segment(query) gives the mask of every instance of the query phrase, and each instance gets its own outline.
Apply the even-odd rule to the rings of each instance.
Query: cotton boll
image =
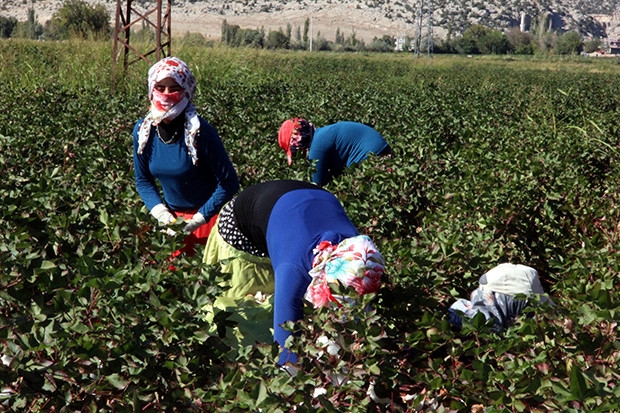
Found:
[[[2,362],[5,366],[9,366],[13,359],[13,358],[5,354],[3,354],[1,358],[0,358]]]
[[[326,395],[327,394],[327,390],[326,389],[322,387],[317,387],[319,388],[315,388],[313,394],[312,398],[316,398],[322,395]]]
[[[317,343],[322,346],[326,350],[328,354],[334,356],[338,355],[339,351],[340,351],[341,347],[332,340],[327,338],[326,336],[322,335],[317,339]]]

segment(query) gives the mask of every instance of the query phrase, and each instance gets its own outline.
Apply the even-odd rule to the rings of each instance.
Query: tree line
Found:
[[[302,26],[293,27],[289,22],[284,29],[266,31],[264,28],[250,29],[231,24],[224,20],[221,26],[221,43],[230,47],[246,47],[266,49],[308,50],[319,51],[356,52],[364,51],[375,52],[392,52],[399,51],[410,52],[464,54],[468,55],[481,54],[514,54],[529,55],[542,53],[562,55],[570,55],[595,52],[601,48],[602,43],[601,39],[585,40],[576,32],[529,31],[524,33],[517,27],[506,32],[478,24],[472,25],[462,33],[454,36],[449,32],[445,39],[384,36],[380,38],[376,37],[369,43],[357,38],[355,31],[346,36],[338,27],[334,40],[329,40],[319,32],[314,36],[310,33],[310,21],[308,17]],[[99,4],[92,6],[83,0],[65,0],[60,9],[43,25],[38,22],[33,8],[29,9],[27,21],[21,23],[13,17],[0,16],[0,38],[22,38],[42,40],[61,40],[71,38],[109,39],[113,31],[110,23],[111,17],[103,5]],[[201,35],[188,33],[183,40],[199,45],[212,45]],[[133,39],[139,40],[152,40],[155,34],[151,28],[143,27]]]
[[[101,3],[93,6],[82,0],[65,0],[59,10],[53,14],[51,19],[42,24],[38,23],[34,8],[29,8],[27,12],[27,20],[23,23],[12,17],[0,16],[0,38],[22,38],[36,40],[62,40],[73,38],[109,39],[112,32],[109,13]]]
[[[541,35],[529,32],[522,32],[518,27],[506,32],[478,24],[472,25],[460,35],[441,39],[415,38],[407,36],[400,39],[390,36],[376,37],[368,44],[357,38],[354,31],[348,37],[337,28],[334,41],[328,40],[319,32],[313,40],[308,37],[309,18],[307,19],[302,30],[298,25],[294,31],[289,23],[285,29],[273,30],[266,32],[264,28],[251,29],[229,24],[224,19],[221,30],[221,42],[231,47],[248,47],[272,49],[346,51],[365,51],[378,52],[413,51],[472,55],[477,54],[510,54],[531,55],[541,53],[564,55],[573,55],[585,52],[591,53],[601,49],[602,43],[601,39],[584,40],[579,33],[570,31],[562,33],[546,32]]]

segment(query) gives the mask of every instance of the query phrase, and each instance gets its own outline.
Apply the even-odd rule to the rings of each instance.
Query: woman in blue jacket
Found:
[[[351,287],[360,295],[378,291],[384,270],[384,260],[368,236],[360,234],[347,216],[340,202],[333,194],[311,183],[292,180],[277,180],[258,184],[244,189],[223,208],[205,249],[204,260],[207,264],[221,264],[223,272],[231,274],[233,298],[238,298],[261,291],[265,293],[274,293],[274,315],[273,320],[274,340],[283,347],[290,333],[281,326],[287,321],[302,320],[304,299],[319,307],[331,304],[340,305],[343,300],[333,294],[333,283],[339,283]],[[296,356],[284,348],[279,359],[279,364],[296,361]]]
[[[373,128],[361,123],[344,121],[318,128],[304,118],[293,118],[285,121],[281,126],[278,136],[279,146],[286,152],[289,165],[293,163],[293,156],[299,153],[305,156],[306,152],[309,161],[316,162],[312,180],[316,184],[323,186],[342,173],[344,169],[354,164],[359,164],[372,153],[378,156],[391,156],[393,152],[386,140]]]
[[[193,254],[193,243],[205,244],[220,209],[239,190],[239,181],[235,170],[215,128],[198,115],[192,102],[197,82],[186,64],[176,57],[166,57],[151,67],[148,74],[148,91],[150,103],[150,110],[146,117],[138,121],[133,129],[134,165],[135,182],[139,194],[152,215],[162,225],[169,225],[181,216],[186,222],[182,230],[189,235],[185,239],[186,246],[172,255],[176,256],[182,252]],[[157,183],[162,187],[163,199],[159,191]]]

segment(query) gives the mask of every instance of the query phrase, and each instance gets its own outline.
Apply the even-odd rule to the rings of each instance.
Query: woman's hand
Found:
[[[176,219],[172,213],[168,209],[164,204],[158,204],[152,208],[150,212],[152,216],[156,218],[161,225],[168,225],[176,221]]]
[[[197,213],[193,215],[193,216],[190,220],[186,221],[186,224],[183,230],[186,233],[191,233],[197,229],[201,226],[206,223],[206,219],[201,213]]]

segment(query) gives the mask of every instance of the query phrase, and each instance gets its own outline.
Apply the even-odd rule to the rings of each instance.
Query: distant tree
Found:
[[[295,39],[297,43],[301,43],[302,41],[301,33],[301,29],[300,26],[296,26],[295,35]]]
[[[336,31],[335,38],[335,43],[339,45],[344,45],[345,41],[345,37],[343,33],[340,31],[339,26]]]
[[[307,17],[304,23],[303,36],[303,38],[302,39],[304,44],[307,45],[309,40],[309,33],[310,19],[308,18]]]
[[[331,42],[324,38],[319,31],[316,36],[314,40],[314,43],[313,50],[322,51],[329,51],[334,49],[334,47],[333,42]]]
[[[16,18],[12,17],[8,17],[0,16],[0,38],[7,38],[11,37],[12,32],[17,26],[18,22]]]
[[[46,24],[46,31],[47,37],[56,38],[65,38],[69,36],[75,36],[85,38],[92,36],[96,38],[107,38],[111,31],[110,20],[110,16],[105,7],[101,3],[93,6],[83,0],[66,0],[61,7]]]
[[[365,49],[365,45],[364,45],[363,41],[360,41],[357,39],[355,31],[353,31],[350,36],[345,39],[344,42],[344,50],[347,51],[361,51]]]
[[[538,37],[538,48],[542,51],[548,53],[552,52],[555,46],[557,39],[557,34],[553,32],[546,32]]]
[[[502,32],[496,29],[489,28],[479,24],[471,26],[463,32],[462,36],[455,37],[453,41],[443,45],[439,44],[439,50],[454,49],[457,53],[464,54],[504,54],[510,51],[510,44],[506,35]]]
[[[221,42],[227,45],[232,45],[233,42],[236,36],[237,31],[241,28],[237,25],[229,25],[226,19],[224,19],[221,25]]]
[[[192,32],[191,34],[188,30],[181,39],[180,42],[183,46],[205,47],[209,44],[203,34]]]
[[[379,52],[393,52],[395,48],[395,42],[394,38],[390,36],[385,35],[381,38],[375,37],[371,43],[367,47],[368,51]]]
[[[238,47],[242,46],[244,47],[263,48],[265,43],[265,37],[264,32],[258,30],[252,29],[239,29],[236,33],[235,38],[232,43],[232,46]]]
[[[553,47],[554,54],[565,55],[572,55],[579,54],[583,51],[584,45],[583,39],[581,37],[577,32],[568,32],[557,36],[554,49]]]
[[[551,31],[552,21],[549,13],[539,13],[532,19],[530,31],[533,35],[536,41],[535,44],[535,51],[540,52],[547,53],[551,52],[554,47],[556,41],[557,35],[555,32]]]
[[[266,49],[287,49],[289,45],[289,42],[287,37],[282,31],[278,30],[279,31],[269,31],[265,44]]]
[[[599,38],[595,38],[588,41],[584,42],[584,51],[587,53],[592,53],[596,52],[601,49],[602,43],[601,39]]]
[[[411,51],[413,47],[413,41],[412,37],[408,36],[405,36],[404,42],[402,45],[402,51]]]
[[[43,34],[44,30],[42,25],[38,23],[35,12],[34,8],[29,8],[27,11],[27,22],[18,22],[17,26],[13,30],[11,36],[15,37],[31,39],[39,39]]]
[[[475,53],[490,54],[503,54],[507,52],[509,48],[509,44],[507,38],[501,31],[477,24],[467,29],[463,34],[463,37],[471,40],[475,46]]]
[[[477,47],[480,52],[484,54],[506,54],[509,50],[509,43],[507,38],[505,34],[498,30],[492,29],[494,30],[489,30],[486,34],[477,39]]]
[[[451,45],[457,53],[462,54],[470,55],[471,54],[478,54],[479,52],[476,46],[475,40],[468,36],[458,36],[453,38]]]
[[[450,38],[446,37],[441,39],[434,39],[433,52],[438,54],[447,53],[458,53],[455,48],[455,43],[454,38]],[[414,43],[415,39],[411,39],[409,45],[409,50],[413,50],[415,45]]]
[[[522,32],[520,29],[516,28],[509,31],[506,36],[512,52],[516,54],[523,55],[529,55],[534,54],[535,50],[535,40],[533,34],[526,32]]]

